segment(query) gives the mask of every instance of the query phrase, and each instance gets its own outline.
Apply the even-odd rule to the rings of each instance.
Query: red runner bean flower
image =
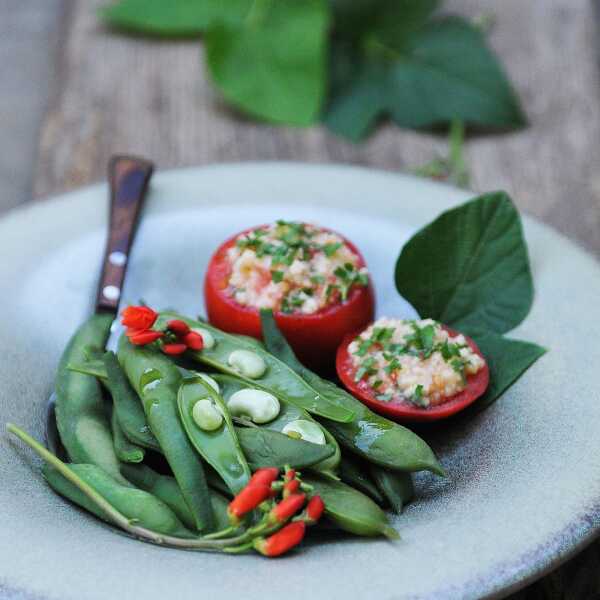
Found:
[[[122,311],[122,324],[126,327],[142,330],[150,329],[156,321],[158,314],[150,308],[145,306],[130,306]]]
[[[204,347],[204,341],[201,335],[196,332],[190,331],[184,336],[183,336],[182,340],[190,350],[199,351]]]
[[[130,342],[134,345],[144,345],[152,343],[159,339],[163,336],[163,333],[159,331],[147,330],[135,330],[127,333]]]
[[[300,543],[305,536],[306,524],[302,521],[295,521],[287,525],[277,532],[267,538],[256,538],[253,543],[255,549],[264,556],[275,557],[283,554]]]
[[[230,503],[228,509],[228,513],[230,520],[233,524],[238,524],[241,517],[254,509],[265,500],[269,497],[271,492],[270,485],[266,485],[262,483],[249,484],[239,492],[239,493]]]
[[[179,336],[183,336],[187,335],[190,331],[190,327],[183,321],[178,319],[173,319],[175,320],[170,320],[167,324],[167,328]]]
[[[304,521],[309,525],[313,525],[319,520],[323,513],[326,506],[320,496],[316,495],[311,498],[305,510]]]
[[[279,469],[275,467],[265,467],[257,470],[251,477],[249,481],[248,485],[261,484],[269,486],[276,480],[279,474]]]
[[[187,347],[184,343],[169,343],[162,346],[162,350],[165,354],[170,355],[177,355],[181,354],[186,351]]]
[[[284,484],[283,491],[283,498],[287,498],[289,495],[294,494],[299,490],[300,486],[300,482],[298,479],[294,479],[289,481]]]
[[[304,505],[306,498],[306,494],[292,494],[285,498],[271,510],[269,514],[269,523],[282,523],[290,518]]]

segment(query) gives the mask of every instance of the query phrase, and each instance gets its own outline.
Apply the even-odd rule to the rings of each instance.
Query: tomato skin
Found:
[[[332,305],[312,314],[286,313],[274,312],[276,323],[296,353],[300,361],[311,368],[322,372],[332,370],[337,348],[348,332],[363,328],[374,319],[375,297],[372,282],[369,277],[369,285],[365,287],[354,286],[345,303]],[[204,285],[205,300],[207,315],[210,323],[227,332],[247,335],[258,339],[262,338],[259,309],[238,304],[226,291],[231,270],[227,257],[227,250],[234,245],[239,233],[224,242],[214,253],[207,268]],[[364,258],[353,244],[340,235],[349,248],[359,257],[359,268],[365,266]],[[257,229],[254,227],[241,233]]]
[[[486,362],[482,368],[475,374],[467,377],[467,385],[464,390],[450,397],[442,404],[426,408],[422,408],[403,403],[381,401],[377,399],[373,390],[364,382],[355,382],[354,377],[356,370],[352,362],[352,358],[348,350],[348,345],[365,329],[363,328],[345,337],[338,349],[336,359],[336,368],[338,376],[346,388],[358,399],[373,410],[394,420],[408,422],[429,422],[447,418],[462,410],[471,404],[486,391],[489,383],[489,368]],[[464,336],[471,349],[485,361],[484,357],[473,340],[468,337]],[[453,337],[459,333],[445,326],[445,330]]]

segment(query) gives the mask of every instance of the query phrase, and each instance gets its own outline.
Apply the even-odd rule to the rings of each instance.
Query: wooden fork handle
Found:
[[[132,156],[114,155],[109,162],[108,175],[110,191],[110,215],[108,236],[100,278],[95,312],[117,312],[131,247],[139,217],[150,179],[154,169],[153,163],[145,159]]]

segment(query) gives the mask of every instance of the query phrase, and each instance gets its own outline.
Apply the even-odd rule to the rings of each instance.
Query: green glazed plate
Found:
[[[512,335],[536,342],[550,349],[498,403],[467,422],[434,431],[429,437],[450,477],[444,480],[425,474],[417,481],[417,501],[393,522],[403,537],[400,541],[371,540],[335,535],[305,546],[289,558],[270,562],[257,556],[228,557],[158,548],[124,537],[55,496],[42,481],[37,460],[21,445],[0,434],[0,596],[8,598],[76,600],[137,597],[147,600],[206,598],[280,599],[417,598],[421,599],[503,597],[558,565],[593,539],[600,528],[600,267],[591,257],[549,228],[528,217],[525,222],[536,286],[536,299],[530,316]],[[130,262],[124,299],[192,314],[203,313],[202,278],[210,254],[223,239],[240,230],[279,218],[309,220],[340,230],[360,247],[375,278],[379,315],[412,315],[411,308],[398,297],[393,286],[393,270],[398,251],[413,231],[471,194],[425,180],[358,168],[269,163],[220,166],[160,173],[153,179],[151,195]],[[107,189],[101,184],[9,214],[0,223],[2,258],[0,262],[0,422],[14,422],[43,438],[45,408],[59,356],[72,330],[90,311],[103,249],[107,211]]]

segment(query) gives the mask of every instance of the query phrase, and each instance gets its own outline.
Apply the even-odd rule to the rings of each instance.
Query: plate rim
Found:
[[[549,539],[545,540],[544,548],[527,562],[528,575],[519,579],[516,574],[526,558],[521,556],[499,566],[508,572],[500,584],[489,579],[489,572],[463,581],[463,592],[477,586],[484,592],[485,577],[490,585],[482,598],[503,598],[526,587],[562,565],[600,538],[600,497],[589,510],[574,516],[569,525]],[[359,165],[340,163],[311,163],[291,161],[244,161],[219,163],[160,170],[153,176],[153,182],[164,178],[176,180],[179,176],[212,171],[238,169],[290,168],[311,171],[344,171],[388,177],[392,180],[402,179],[417,182],[421,186],[452,193],[454,197],[467,199],[485,193],[461,189],[449,184],[430,180],[409,174]],[[56,205],[72,203],[82,195],[99,193],[107,188],[107,183],[97,182],[79,188],[33,200],[4,212],[0,217],[0,231],[25,219],[33,213],[53,210]],[[596,267],[600,267],[600,262],[579,240],[569,237],[526,211],[519,210],[526,220],[550,232],[583,256],[592,260]],[[0,591],[15,592],[32,598],[41,598],[29,589],[11,586],[10,582],[4,579],[0,581]],[[178,210],[172,207],[168,212]],[[582,535],[576,531],[585,531]]]

